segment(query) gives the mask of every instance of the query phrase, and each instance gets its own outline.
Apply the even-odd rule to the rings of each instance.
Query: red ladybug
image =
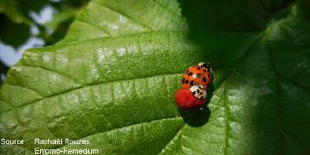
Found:
[[[175,100],[179,108],[183,110],[187,110],[194,109],[200,107],[204,104],[204,100],[197,99],[192,93],[190,90],[191,89],[178,89],[175,95]]]
[[[194,66],[187,69],[183,75],[181,89],[177,90],[176,94],[175,95],[175,100],[179,108],[183,110],[188,110],[197,108],[202,106],[207,96],[207,91],[208,86],[212,81],[211,68],[209,63],[207,62],[200,62],[200,63]]]
[[[192,86],[197,85],[201,85],[205,88],[207,88],[208,84],[210,84],[212,81],[211,68],[209,63],[207,62],[200,62],[199,64],[194,66],[187,69],[183,75],[181,88],[189,89]]]

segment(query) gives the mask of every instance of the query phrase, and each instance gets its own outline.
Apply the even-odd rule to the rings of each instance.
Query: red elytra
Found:
[[[183,110],[187,110],[194,109],[200,107],[205,103],[203,102],[205,101],[196,99],[189,89],[178,89],[175,95],[175,100],[179,108]]]
[[[212,81],[212,76],[211,72],[210,72],[202,67],[198,66],[199,65],[195,65],[193,66],[188,68],[184,73],[182,78],[182,82],[181,87],[187,89],[194,85],[201,85],[205,87],[206,88]]]

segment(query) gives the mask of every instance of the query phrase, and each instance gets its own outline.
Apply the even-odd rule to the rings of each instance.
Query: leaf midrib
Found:
[[[279,99],[278,94],[280,82],[279,78],[281,78],[285,79],[285,78],[278,75],[276,67],[274,61],[274,59],[271,52],[270,45],[269,41],[266,41],[267,49],[268,54],[270,59],[270,64],[272,69],[274,73],[275,94],[274,96],[275,100],[275,107],[276,105],[275,111],[277,122],[278,129],[278,133],[280,140],[279,144],[280,154],[284,154],[284,135],[286,135],[294,139],[295,140],[305,148],[306,148],[306,145],[300,140],[295,136],[290,134],[284,130],[281,114]],[[267,31],[266,36],[268,38],[273,28],[273,25],[270,25],[270,29]],[[310,92],[309,90],[295,83],[291,82],[293,84],[298,87]]]

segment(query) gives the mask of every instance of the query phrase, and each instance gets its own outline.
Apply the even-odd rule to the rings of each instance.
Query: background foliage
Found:
[[[64,37],[69,26],[73,20],[80,10],[86,6],[89,0],[0,0],[0,39],[3,44],[12,46],[17,56],[20,47],[29,44],[28,40],[33,37],[38,39],[42,39],[45,45],[50,45],[54,44]],[[10,66],[10,65],[3,63],[0,59],[0,64],[1,68],[0,73],[5,74]],[[42,13],[45,11],[47,11],[47,8],[52,9],[54,12],[50,15]],[[43,22],[39,20],[50,20],[47,18],[51,18],[51,21]],[[37,44],[34,46],[42,46],[41,44]],[[39,17],[34,18],[34,14]],[[10,52],[8,51],[0,50],[3,52]],[[3,57],[4,60],[7,57]]]
[[[1,35],[0,37],[2,42],[12,45],[16,47],[20,45],[26,41],[30,34],[30,26],[33,24],[39,27],[39,32],[38,36],[45,40],[47,45],[53,44],[59,40],[59,39],[63,38],[67,29],[69,24],[70,24],[75,16],[75,12],[83,7],[87,4],[88,0],[79,0],[75,1],[67,0],[54,1],[48,0],[9,0],[11,1],[4,0],[0,1],[1,25]],[[52,21],[45,23],[39,23],[30,16],[30,12],[39,13],[47,4],[57,10],[57,12],[53,17]],[[48,34],[46,32],[48,28],[52,29],[54,33]]]
[[[52,46],[27,50],[18,64],[10,69],[7,80],[1,88],[1,117],[0,124],[1,136],[10,139],[23,139],[29,142],[23,146],[0,145],[2,153],[11,154],[32,154],[35,147],[31,142],[33,138],[59,138],[88,139],[91,144],[78,146],[82,148],[98,148],[102,154],[256,154],[309,154],[310,142],[310,112],[310,84],[309,80],[310,76],[310,3],[306,1],[238,1],[210,1],[200,2],[196,1],[138,0],[133,1],[123,0],[93,0],[77,17],[71,25],[67,35],[63,40]],[[186,112],[178,110],[173,99],[174,91],[179,88],[181,74],[188,67],[200,61],[208,61],[212,64],[215,79],[209,97],[207,105],[201,110]],[[73,145],[48,145],[39,147],[52,148],[77,148]]]

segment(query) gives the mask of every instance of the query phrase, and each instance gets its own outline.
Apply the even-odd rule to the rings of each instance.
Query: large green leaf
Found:
[[[100,149],[100,154],[248,154],[308,154],[310,146],[310,81],[310,35],[309,2],[290,3],[286,1],[256,1],[248,2],[238,1],[223,3],[221,1],[197,4],[184,1],[179,2],[172,0],[119,0],[93,0],[89,5],[77,18],[72,25],[65,39],[56,45],[43,48],[27,50],[18,64],[10,69],[6,82],[1,89],[1,122],[0,126],[1,136],[7,139],[25,139],[26,145],[1,145],[1,152],[8,154],[33,154],[34,148],[79,148]],[[181,73],[188,67],[200,61],[210,61],[214,70],[214,84],[207,107],[199,111],[189,112],[178,111],[173,98],[174,93],[179,87]],[[88,145],[33,145],[33,138],[51,139],[65,138],[90,140]]]

